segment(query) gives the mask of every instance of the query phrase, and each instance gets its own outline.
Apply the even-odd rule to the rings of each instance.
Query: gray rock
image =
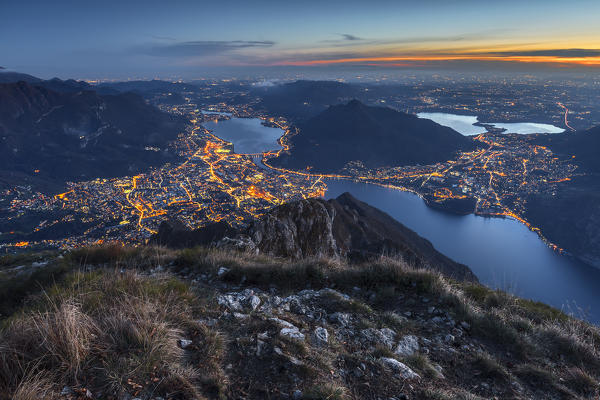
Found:
[[[305,339],[305,335],[300,332],[296,327],[292,328],[282,328],[280,331],[280,335],[286,337],[296,340],[302,341]]]
[[[265,352],[267,345],[264,341],[260,340],[257,340],[257,345],[256,354],[257,356],[261,356]]]
[[[239,300],[231,294],[226,294],[224,295],[218,295],[217,300],[218,304],[225,306],[227,308],[232,311],[241,311],[243,308]]]
[[[60,394],[62,396],[72,395],[75,394],[75,393],[72,388],[68,386],[64,386]]]
[[[411,356],[419,350],[419,345],[417,337],[413,335],[406,335],[399,341],[394,352],[396,354],[403,357]]]
[[[224,267],[220,267],[217,272],[217,276],[221,277],[222,276],[228,272],[229,270],[228,268]]]
[[[252,295],[248,300],[249,305],[250,307],[253,311],[256,310],[261,303],[261,301],[259,297],[255,295]]]
[[[307,309],[301,302],[298,298],[295,298],[290,301],[289,306],[290,304],[290,311],[296,314],[302,315],[306,314],[308,310]]]
[[[292,324],[287,321],[283,320],[282,319],[274,317],[269,319],[274,322],[281,327],[293,329],[298,330],[298,328]]]
[[[407,366],[397,360],[392,358],[383,357],[379,359],[383,365],[387,367],[393,371],[398,372],[401,378],[406,379],[420,379],[420,376]]]
[[[245,314],[237,312],[234,312],[233,315],[236,319],[240,320],[244,320],[249,318],[250,316],[249,314]]]
[[[248,236],[243,234],[239,234],[232,238],[226,236],[221,239],[216,243],[216,247],[222,249],[238,251],[254,254],[258,254],[259,250],[253,240]]]
[[[254,222],[249,228],[251,238],[260,252],[285,257],[300,259],[306,257],[339,257],[339,251],[334,238],[332,229],[335,210],[330,204],[314,199],[303,201],[293,202],[277,207],[260,219]]]
[[[449,343],[453,343],[455,341],[455,337],[453,335],[449,334],[448,334],[444,336],[444,342]]]
[[[369,328],[367,329],[361,330],[361,336],[368,342],[373,345],[381,345],[391,349],[393,348],[396,333],[392,330],[388,328],[377,329],[373,328]]]
[[[31,265],[32,267],[37,268],[44,266],[46,266],[48,263],[48,261],[41,261],[39,262],[33,262]]]
[[[183,349],[185,349],[190,346],[193,342],[192,340],[184,339],[179,339],[178,342],[179,347]]]
[[[329,320],[332,322],[342,326],[346,326],[350,324],[350,315],[346,313],[337,312],[330,315],[329,316]]]
[[[315,345],[321,347],[321,346],[325,346],[329,343],[328,342],[329,335],[328,330],[322,327],[317,327],[313,332],[312,336],[312,340]]]
[[[299,390],[295,390],[293,393],[292,397],[297,400],[302,398],[303,394],[303,392]]]
[[[264,340],[268,340],[270,337],[267,331],[262,333],[258,333],[257,335],[257,339]]]

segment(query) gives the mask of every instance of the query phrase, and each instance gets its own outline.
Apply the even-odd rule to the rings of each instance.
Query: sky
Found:
[[[356,68],[481,70],[542,69],[600,71],[600,0],[518,0],[453,0],[369,0],[268,1],[198,0],[102,0],[52,1],[0,0],[0,67],[30,73],[45,78],[57,76],[62,78],[109,79],[167,77],[196,78],[208,71],[244,71],[277,69]]]

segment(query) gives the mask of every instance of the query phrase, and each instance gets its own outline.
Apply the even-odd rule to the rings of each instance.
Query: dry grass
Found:
[[[565,376],[564,381],[566,386],[582,396],[592,396],[598,394],[599,384],[597,380],[592,377],[589,373],[582,369],[577,367],[574,367],[567,370]]]
[[[11,394],[15,398],[52,398],[59,386],[85,387],[97,392],[119,395],[152,392],[156,395],[169,393],[187,398],[202,398],[202,380],[213,380],[220,369],[215,357],[217,342],[207,327],[200,328],[193,318],[193,296],[184,284],[168,276],[146,277],[134,272],[98,271],[93,273],[74,273],[39,298],[31,310],[13,318],[1,335],[0,360],[0,391]],[[195,348],[204,351],[194,356],[195,366],[188,360],[189,356],[176,344],[181,337],[194,337]],[[50,375],[57,386],[50,385]],[[190,348],[190,353],[195,354],[194,348]],[[196,334],[204,329],[202,336]]]
[[[307,288],[318,289],[329,287],[354,295],[350,301],[336,296],[325,296],[321,306],[329,312],[342,311],[352,313],[356,318],[356,329],[368,326],[389,327],[399,332],[423,335],[416,321],[407,322],[393,312],[399,295],[428,297],[458,322],[465,321],[471,326],[464,334],[480,343],[485,350],[466,358],[475,361],[464,367],[480,372],[470,383],[452,382],[454,372],[445,365],[446,380],[432,379],[438,374],[426,355],[419,355],[403,360],[426,378],[423,398],[479,398],[466,390],[472,390],[474,380],[485,379],[491,384],[508,388],[515,380],[532,393],[589,396],[597,395],[600,370],[599,329],[543,304],[526,300],[476,284],[455,282],[430,271],[412,269],[401,261],[384,258],[364,265],[350,265],[326,259],[289,260],[202,248],[175,250],[153,247],[132,248],[112,245],[77,250],[60,261],[60,273],[50,276],[57,284],[43,283],[44,294],[29,298],[24,309],[2,322],[6,326],[0,334],[0,391],[18,399],[51,398],[65,385],[116,394],[148,394],[188,398],[222,398],[244,394],[236,384],[243,380],[247,387],[277,385],[259,381],[267,376],[274,378],[286,357],[274,357],[270,369],[259,372],[245,353],[222,334],[196,321],[197,315],[216,317],[221,313],[211,302],[211,287],[202,293],[191,293],[186,284],[168,275],[145,276],[129,269],[145,271],[162,265],[191,275],[206,275],[209,282],[218,280],[267,290],[274,284],[282,295]],[[273,341],[286,355],[300,359],[305,365],[285,371],[303,376],[306,398],[355,398],[355,386],[326,386],[334,382],[329,374],[345,350],[342,343],[331,344],[327,351],[313,349],[306,343],[291,342],[278,338]],[[267,330],[275,337],[278,330],[253,314],[248,326],[240,327],[239,320],[219,321],[229,338],[250,337]],[[368,359],[394,355],[388,348],[376,348]],[[224,373],[223,366],[234,363],[233,370],[251,377],[247,379]],[[185,351],[176,345],[181,336],[193,341]],[[0,299],[11,297],[10,287],[0,287]],[[290,321],[302,328],[304,323],[289,316]],[[431,385],[444,385],[443,389],[433,390]],[[221,266],[228,271],[216,277]],[[431,355],[437,364],[443,362]]]
[[[311,388],[305,393],[303,394],[302,399],[309,400],[343,400],[348,398],[347,395],[346,390],[343,386],[339,386],[328,384],[323,385],[315,386]]]

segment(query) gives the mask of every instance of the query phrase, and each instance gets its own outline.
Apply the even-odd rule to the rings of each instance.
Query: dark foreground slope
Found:
[[[167,144],[176,137],[185,127],[184,121],[164,113],[149,105],[140,97],[134,94],[100,95],[93,91],[77,89],[77,85],[62,81],[54,84],[63,87],[64,91],[56,91],[24,82],[0,84],[0,176],[0,182],[49,186],[60,186],[70,180],[82,180],[131,174],[153,165],[158,165],[174,158],[167,150]]]
[[[356,265],[324,260],[292,261],[213,249],[126,248],[110,246],[63,253],[34,254],[0,258],[0,320],[0,398],[19,400],[46,399],[245,399],[368,400],[384,399],[471,400],[494,399],[597,399],[600,373],[599,330],[545,305],[517,298],[473,283],[452,282],[428,271],[415,270],[400,261],[382,260]]]
[[[429,164],[452,159],[459,150],[472,150],[475,146],[472,140],[449,128],[428,120],[387,108],[367,106],[354,99],[346,104],[332,106],[318,115],[299,125],[299,133],[291,138],[291,152],[270,161],[273,165],[293,169],[303,169],[309,166],[320,172],[331,172],[340,170],[349,161],[360,161],[367,167],[399,166],[406,165]]]
[[[560,157],[571,160],[578,165],[578,171],[584,175],[560,184],[554,194],[540,194],[532,195],[527,199],[526,218],[542,230],[543,234],[550,240],[574,255],[581,260],[600,268],[600,126],[584,131],[554,135],[545,135],[538,138],[537,143],[547,146]]]
[[[391,216],[345,193],[333,200],[310,199],[291,202],[274,208],[260,219],[255,221],[247,228],[235,231],[220,223],[193,231],[188,231],[176,223],[164,223],[152,242],[175,247],[216,244],[221,247],[232,247],[243,248],[248,251],[295,259],[327,257],[338,259],[348,259],[354,262],[376,259],[382,256],[399,258],[416,267],[433,269],[441,272],[445,275],[460,280],[476,280],[475,276],[467,266],[455,262],[437,251],[430,242],[395,220]]]

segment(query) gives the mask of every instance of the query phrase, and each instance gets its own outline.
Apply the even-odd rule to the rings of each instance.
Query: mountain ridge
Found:
[[[167,151],[167,145],[185,128],[186,120],[166,114],[149,105],[140,97],[131,93],[112,95],[101,95],[94,91],[75,88],[58,92],[45,87],[21,81],[16,83],[0,84],[0,167],[3,171],[2,180],[26,180],[31,184],[44,186],[42,181],[47,181],[47,186],[62,187],[67,180],[82,180],[131,174],[153,165],[159,165],[177,158]],[[159,147],[160,151],[147,151],[147,147]]]
[[[473,141],[448,127],[444,127],[434,122],[388,108],[367,106],[356,99],[344,104],[331,106],[321,113],[298,125],[298,134],[290,137],[291,147],[289,151],[270,161],[275,166],[293,169],[303,169],[309,166],[320,172],[334,172],[339,170],[350,161],[359,161],[368,167],[399,166],[403,165],[430,164],[450,159],[460,150],[471,150],[477,148]]]

